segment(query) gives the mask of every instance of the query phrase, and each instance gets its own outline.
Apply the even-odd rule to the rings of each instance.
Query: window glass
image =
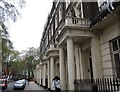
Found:
[[[116,40],[112,42],[113,50],[114,51],[118,50],[117,40]]]
[[[119,47],[120,50],[120,39],[118,39]]]
[[[57,22],[58,19],[56,14],[55,19],[55,29],[56,29],[58,25],[58,20]]]
[[[69,6],[70,2],[70,0],[66,0],[66,8]]]
[[[119,53],[115,54],[114,53],[114,57],[116,66],[119,66],[120,64],[119,57]]]
[[[61,21],[62,17],[62,7],[60,5],[59,10],[59,23]]]
[[[116,68],[117,77],[119,77],[120,79],[120,60],[119,53],[115,54],[114,55],[114,56]]]

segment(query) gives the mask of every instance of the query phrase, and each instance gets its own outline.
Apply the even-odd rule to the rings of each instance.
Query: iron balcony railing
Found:
[[[99,6],[100,10],[93,18],[91,18],[90,28],[91,27],[95,25],[100,22],[111,13],[115,11],[115,10],[119,8],[117,7],[120,7],[120,1],[119,0],[116,2],[112,2],[106,3],[108,2],[103,2],[103,3],[100,7]],[[119,9],[118,11],[120,11]]]

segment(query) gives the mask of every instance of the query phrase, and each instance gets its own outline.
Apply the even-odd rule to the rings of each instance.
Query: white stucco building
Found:
[[[110,3],[112,2],[106,2],[106,3],[100,0],[96,0],[96,2],[84,2],[84,0],[72,0],[72,2],[69,1],[71,0],[66,0],[65,2],[61,2],[58,0],[56,0],[53,4],[51,11],[47,19],[47,21],[44,28],[40,45],[40,64],[37,65],[36,70],[36,74],[37,82],[43,86],[45,86],[45,79],[47,74],[48,82],[48,89],[49,87],[50,89],[52,80],[56,75],[60,77],[62,88],[62,90],[74,90],[74,79],[90,79],[103,78],[116,77],[120,77],[120,44],[120,27],[119,29],[120,23],[120,3],[118,2]],[[73,2],[76,1],[78,2]],[[41,81],[42,78],[42,83]]]

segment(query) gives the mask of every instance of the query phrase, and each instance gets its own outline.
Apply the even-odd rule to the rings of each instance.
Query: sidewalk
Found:
[[[25,89],[26,90],[40,90],[44,91],[49,92],[49,91],[43,88],[39,85],[37,85],[34,81],[30,81],[28,86],[28,83],[27,82]]]

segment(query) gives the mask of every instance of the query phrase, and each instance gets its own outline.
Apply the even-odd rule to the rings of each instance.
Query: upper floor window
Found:
[[[113,9],[114,11],[114,7],[112,2],[114,2],[114,0],[99,0],[98,4],[100,8],[99,10],[102,11],[107,9],[109,12],[112,12]]]
[[[51,40],[52,32],[51,31],[51,27],[49,30],[49,40]]]
[[[62,6],[60,4],[59,9],[58,13],[59,11],[59,23],[61,21],[62,17]]]
[[[116,72],[117,77],[119,77],[120,79],[120,37],[117,38],[112,41],[111,40],[112,51],[113,59],[115,62],[114,61]]]
[[[103,3],[105,0],[98,0],[98,7],[100,7]]]
[[[54,35],[53,30],[53,23],[51,26],[51,35],[53,36]]]
[[[53,25],[52,23],[49,29],[49,40],[51,40],[51,38],[53,35]]]
[[[68,7],[71,1],[72,0],[66,0],[66,9]]]
[[[56,13],[55,18],[55,30],[57,28],[58,24],[58,17]]]
[[[78,2],[78,4],[75,9],[75,11],[76,17],[82,18],[80,17],[82,17],[82,13],[81,2]]]

